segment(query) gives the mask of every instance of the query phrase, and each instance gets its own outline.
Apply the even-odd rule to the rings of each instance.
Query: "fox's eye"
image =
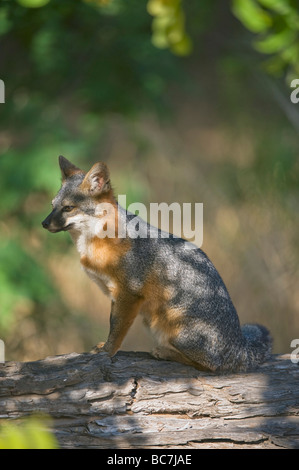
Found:
[[[63,212],[69,212],[73,210],[74,208],[74,206],[64,206],[62,209]]]

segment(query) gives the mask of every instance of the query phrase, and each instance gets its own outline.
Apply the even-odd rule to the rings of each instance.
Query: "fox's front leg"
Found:
[[[99,343],[93,350],[93,352],[105,351],[112,357],[118,350],[129,329],[138,313],[142,302],[142,299],[127,295],[121,295],[113,301],[112,300],[110,318],[110,331],[106,343]]]

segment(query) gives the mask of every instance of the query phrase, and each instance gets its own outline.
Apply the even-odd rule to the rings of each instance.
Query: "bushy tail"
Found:
[[[261,325],[257,324],[246,324],[241,327],[244,341],[243,358],[242,365],[245,370],[251,369],[256,367],[267,360],[271,353],[272,345],[272,338],[267,328]]]

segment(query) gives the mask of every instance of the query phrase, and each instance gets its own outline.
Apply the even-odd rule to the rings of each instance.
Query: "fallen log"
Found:
[[[52,419],[52,427],[61,448],[103,448],[107,449],[134,448],[171,448],[182,449],[205,448],[299,448],[299,366],[291,362],[289,356],[276,355],[254,372],[221,375],[205,372],[178,363],[154,359],[147,353],[120,352],[112,359],[102,352],[94,355],[87,353],[79,354],[75,353],[52,357],[33,362],[8,362],[0,365],[0,425],[2,420],[23,418],[36,413],[49,415]]]

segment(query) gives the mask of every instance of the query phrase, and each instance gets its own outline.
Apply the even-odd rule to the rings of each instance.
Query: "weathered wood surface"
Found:
[[[176,363],[156,360],[146,353],[119,352],[112,360],[105,354],[72,354],[47,358],[40,361],[24,363],[8,362],[0,367],[0,419],[19,418],[35,413],[44,413],[52,417],[53,429],[62,448],[197,448],[299,448],[299,366],[291,362],[289,356],[273,356],[271,360],[252,373],[218,375],[198,371],[193,368]]]

